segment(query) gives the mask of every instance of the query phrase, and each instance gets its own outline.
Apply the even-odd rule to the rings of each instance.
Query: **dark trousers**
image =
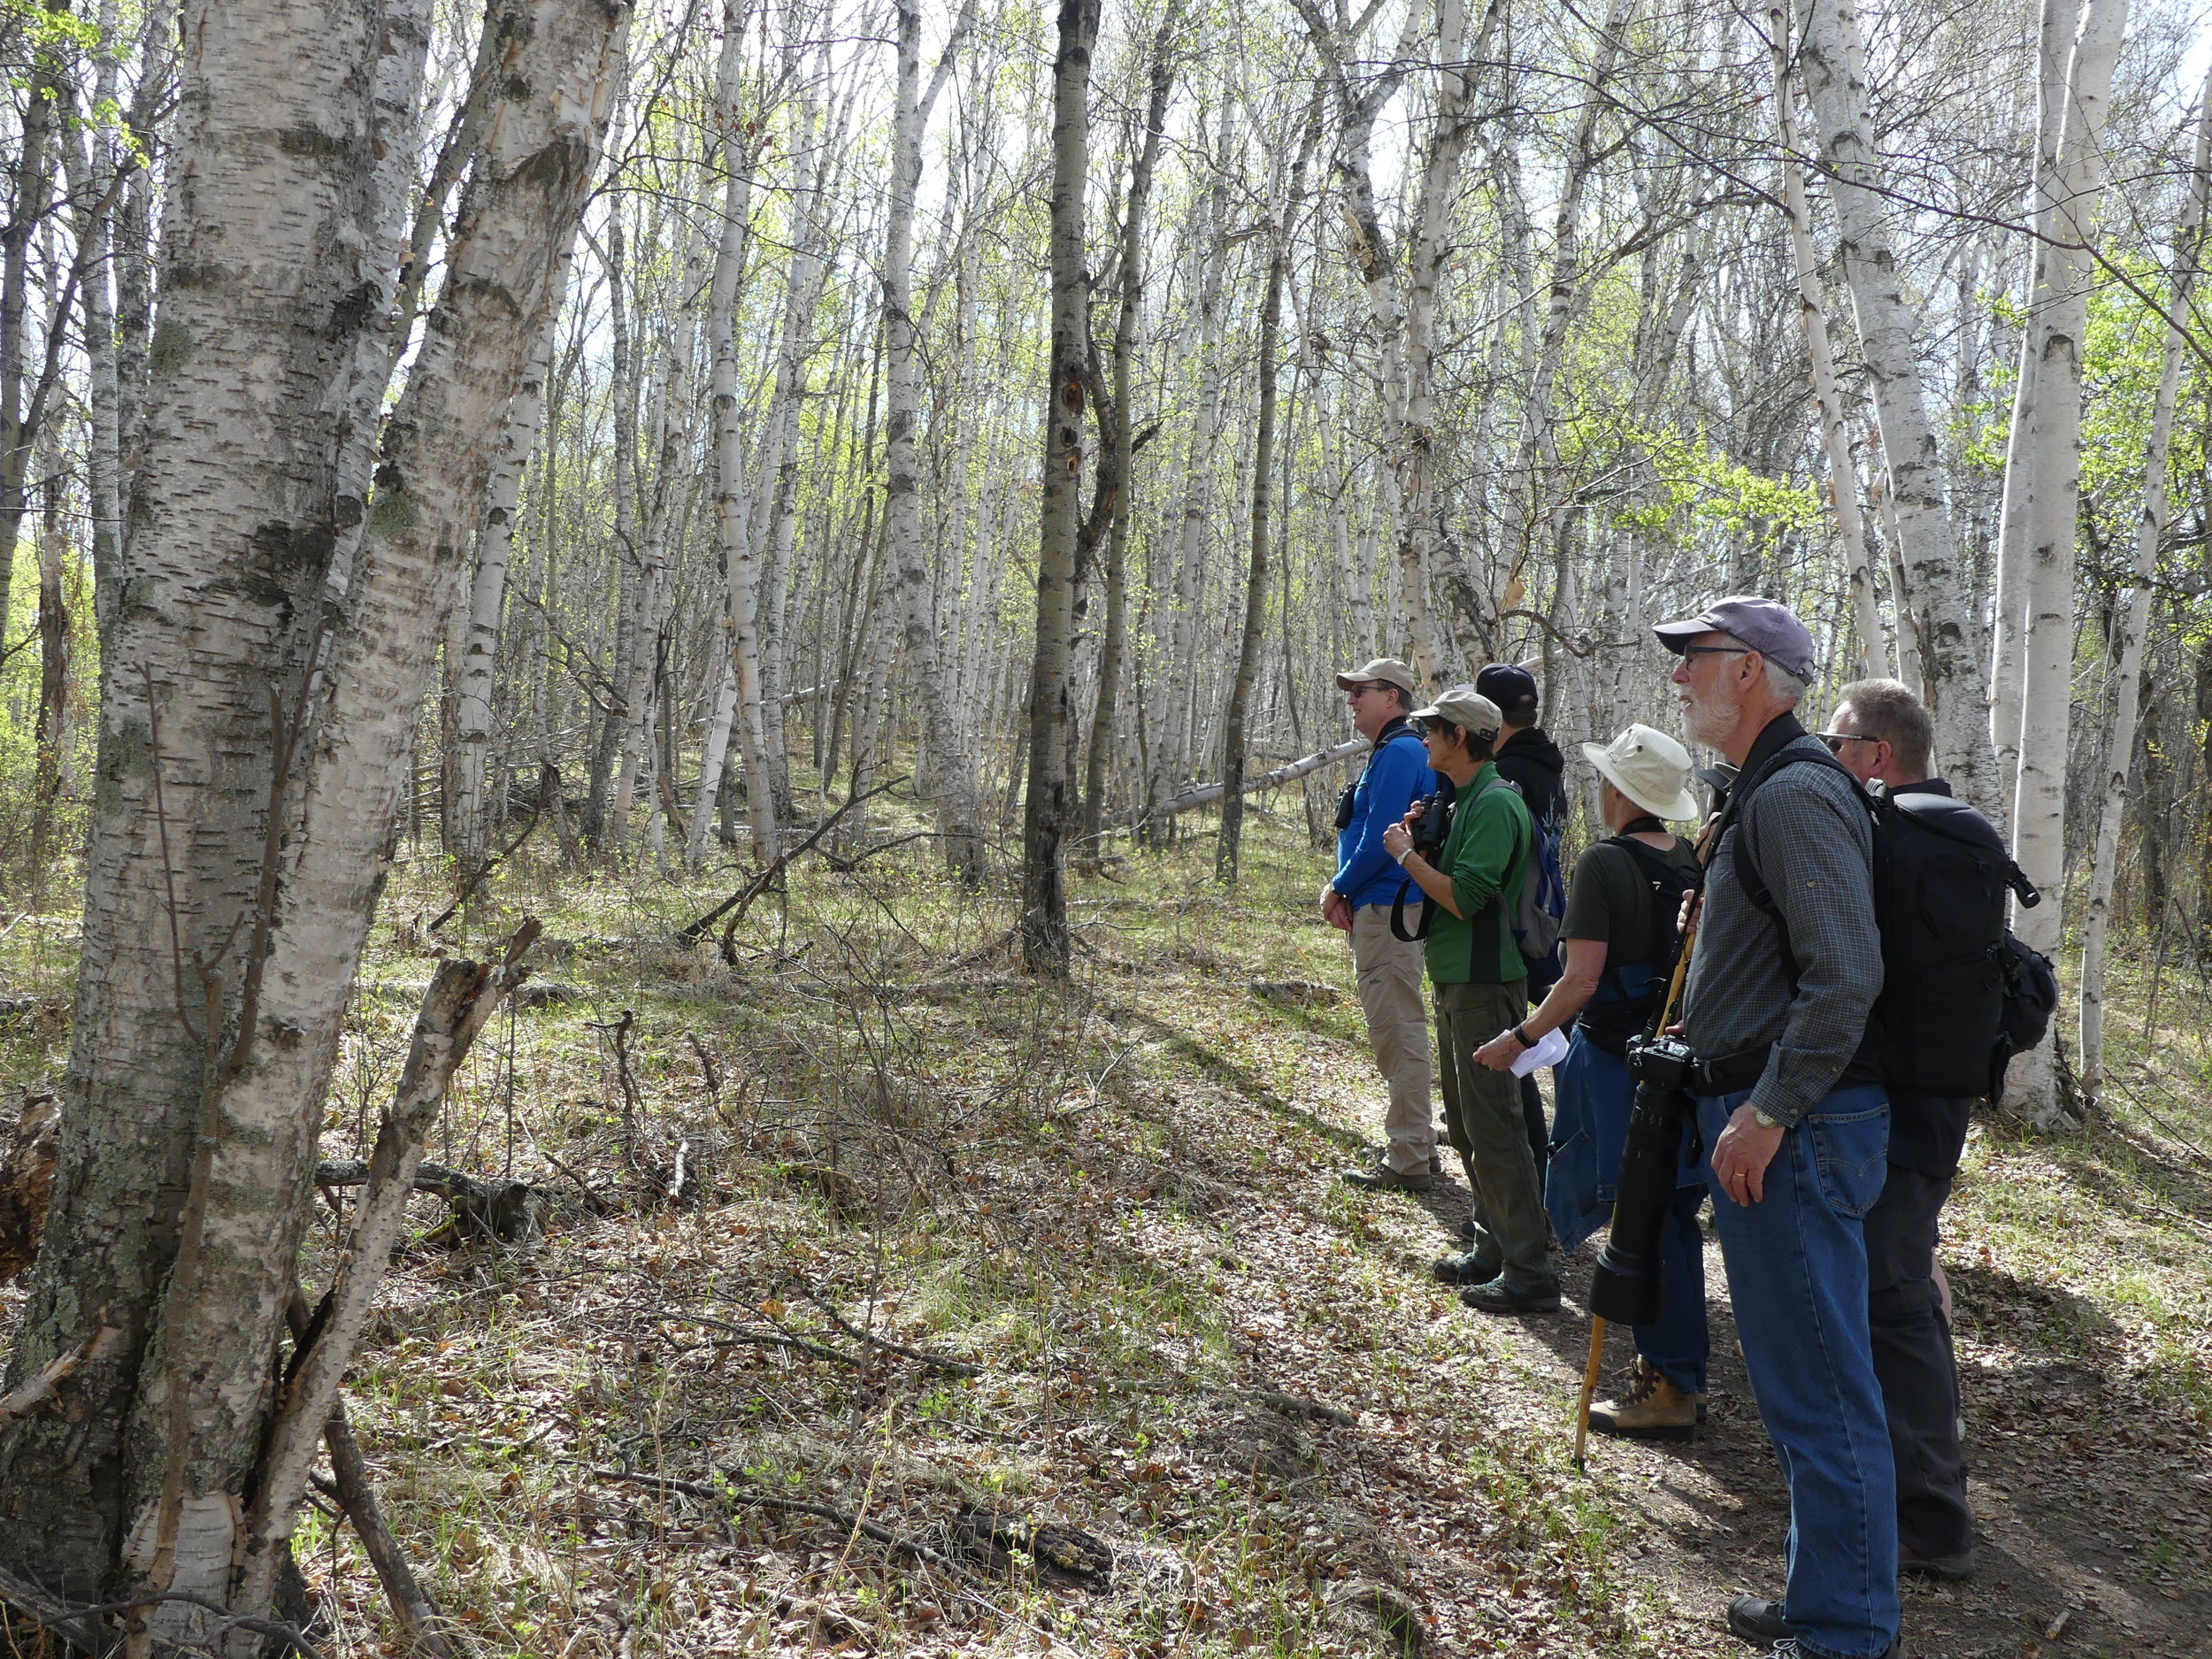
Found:
[[[1885,1405],[1895,1466],[1901,1549],[1919,1557],[1948,1555],[1967,1550],[1973,1540],[1959,1428],[1960,1394],[1953,1341],[1933,1273],[1938,1219],[1952,1180],[1891,1163],[1881,1197],[1864,1218],[1872,1356]]]
[[[1546,1120],[1540,1089],[1532,1071],[1519,1079],[1520,1095],[1524,1125],[1534,1164],[1539,1191],[1542,1188],[1549,1155],[1549,1130]]]

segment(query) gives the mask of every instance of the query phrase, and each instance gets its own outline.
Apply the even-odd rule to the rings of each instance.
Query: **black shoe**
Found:
[[[1962,1551],[1940,1555],[1921,1555],[1901,1548],[1899,1574],[1919,1576],[1947,1582],[1962,1582],[1973,1578],[1977,1567],[1976,1552],[1970,1545]]]
[[[1432,1148],[1429,1157],[1428,1169],[1432,1176],[1440,1176],[1444,1172],[1440,1152]]]
[[[1475,1243],[1477,1235],[1475,1225],[1471,1217],[1461,1222],[1455,1230],[1455,1238],[1471,1246]]]
[[[1465,1305],[1478,1311],[1499,1315],[1516,1315],[1555,1312],[1561,1307],[1561,1297],[1556,1287],[1535,1291],[1517,1291],[1503,1283],[1502,1279],[1494,1279],[1489,1282],[1471,1286],[1460,1291],[1460,1301]]]
[[[1448,1285],[1468,1286],[1486,1284],[1495,1279],[1502,1269],[1501,1263],[1479,1260],[1475,1252],[1470,1251],[1465,1254],[1440,1258],[1432,1263],[1432,1273],[1439,1281]]]
[[[1783,1601],[1741,1594],[1732,1599],[1727,1605],[1726,1622],[1731,1633],[1746,1641],[1765,1648],[1795,1633],[1783,1617]]]

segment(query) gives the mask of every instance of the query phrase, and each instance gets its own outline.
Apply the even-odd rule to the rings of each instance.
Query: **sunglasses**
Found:
[[[1878,742],[1884,741],[1877,737],[1864,734],[1823,732],[1815,734],[1833,754],[1839,754],[1842,745],[1847,742]]]

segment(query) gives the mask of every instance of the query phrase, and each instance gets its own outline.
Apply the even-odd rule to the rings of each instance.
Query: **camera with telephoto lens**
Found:
[[[1631,1043],[1626,1057],[1629,1070],[1639,1083],[1669,1090],[1687,1088],[1696,1059],[1691,1048],[1678,1039],[1665,1035]]]

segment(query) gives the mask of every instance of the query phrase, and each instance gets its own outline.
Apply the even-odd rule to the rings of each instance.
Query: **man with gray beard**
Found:
[[[1890,1113],[1864,1028],[1884,977],[1872,886],[1872,824],[1852,779],[1793,713],[1815,672],[1811,636],[1784,605],[1739,595],[1655,632],[1681,662],[1673,674],[1691,733],[1740,769],[1713,840],[1682,1013],[1681,1036],[1696,1056],[1690,1083],[1746,1370],[1791,1495],[1791,1523],[1778,1653],[1819,1659],[1878,1659],[1895,1652],[1901,1616],[1893,1469],[1882,1397],[1871,1359],[1863,1217],[1883,1191]],[[1728,1609],[1731,1629],[1762,1644],[1775,1638],[1777,1609],[1763,1599],[1740,1596]]]

